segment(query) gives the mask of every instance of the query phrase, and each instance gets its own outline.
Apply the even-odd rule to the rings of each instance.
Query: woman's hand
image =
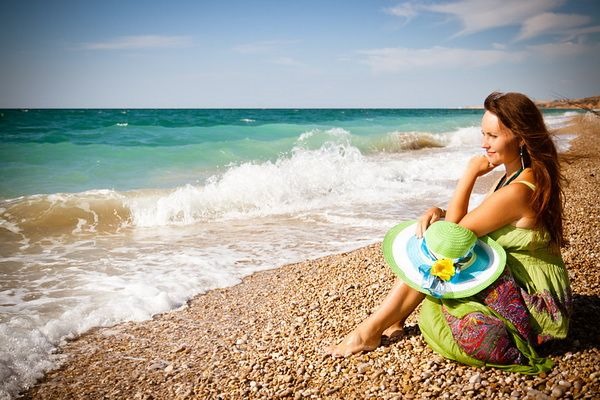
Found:
[[[445,216],[445,211],[437,207],[432,207],[419,217],[417,222],[416,235],[418,238],[422,238],[427,228],[433,223],[439,220]]]
[[[470,159],[467,168],[467,173],[471,173],[478,177],[482,176],[493,170],[497,166],[490,163],[487,157],[483,156],[475,156]]]

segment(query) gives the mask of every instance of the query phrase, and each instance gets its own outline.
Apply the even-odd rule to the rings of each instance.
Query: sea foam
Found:
[[[365,156],[358,148],[350,144],[347,136],[340,130],[324,132],[328,137],[338,139],[325,142],[315,150],[298,145],[287,155],[281,157],[274,162],[268,161],[261,163],[250,162],[231,167],[220,176],[214,176],[201,186],[186,185],[168,193],[152,197],[124,199],[131,212],[132,222],[135,226],[146,227],[179,224],[184,225],[218,219],[232,219],[296,213],[333,207],[337,204],[367,203],[376,198],[404,191],[414,196],[420,185],[427,185],[426,181],[452,178],[448,173],[437,171],[434,167],[442,153],[434,155],[425,153],[417,159],[408,156],[395,161],[384,162],[378,157],[373,158]],[[299,142],[304,144],[315,138],[315,132],[307,132],[300,137]],[[446,161],[446,165],[459,164],[462,157],[455,156]],[[411,182],[412,190],[406,191],[407,182]]]

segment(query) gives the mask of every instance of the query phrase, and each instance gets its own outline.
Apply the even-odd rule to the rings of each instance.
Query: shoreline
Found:
[[[476,398],[541,396],[556,393],[578,398],[590,398],[600,391],[600,356],[599,341],[600,323],[589,317],[600,312],[600,279],[595,272],[599,250],[600,215],[596,202],[599,168],[600,118],[579,116],[562,132],[578,132],[563,160],[563,170],[572,183],[565,188],[567,195],[565,230],[569,243],[563,250],[574,292],[574,315],[569,339],[543,347],[540,352],[556,361],[549,375],[529,376],[464,366],[442,358],[426,346],[416,325],[417,311],[407,321],[406,336],[389,341],[385,339],[381,347],[372,352],[343,359],[328,357],[320,349],[338,340],[376,307],[392,284],[394,276],[383,260],[379,243],[349,252],[288,265],[248,276],[235,286],[211,291],[194,297],[185,308],[157,315],[150,321],[124,323],[108,328],[96,328],[62,346],[60,350],[66,361],[25,394],[25,398],[275,398],[340,398],[367,397],[384,398],[471,397]]]

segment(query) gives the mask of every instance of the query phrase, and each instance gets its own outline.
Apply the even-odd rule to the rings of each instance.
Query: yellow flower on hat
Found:
[[[454,265],[452,260],[446,258],[444,259],[440,259],[435,261],[431,267],[430,274],[436,276],[445,281],[450,280],[455,273]]]

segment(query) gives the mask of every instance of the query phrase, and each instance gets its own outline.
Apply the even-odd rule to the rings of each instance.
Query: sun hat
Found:
[[[421,239],[415,236],[416,221],[405,221],[388,230],[383,242],[384,258],[395,274],[411,287],[423,293],[439,298],[461,298],[474,295],[494,282],[502,273],[505,267],[506,257],[504,249],[492,239],[487,236],[479,238],[470,230],[459,225],[448,221],[438,221],[430,225]]]

